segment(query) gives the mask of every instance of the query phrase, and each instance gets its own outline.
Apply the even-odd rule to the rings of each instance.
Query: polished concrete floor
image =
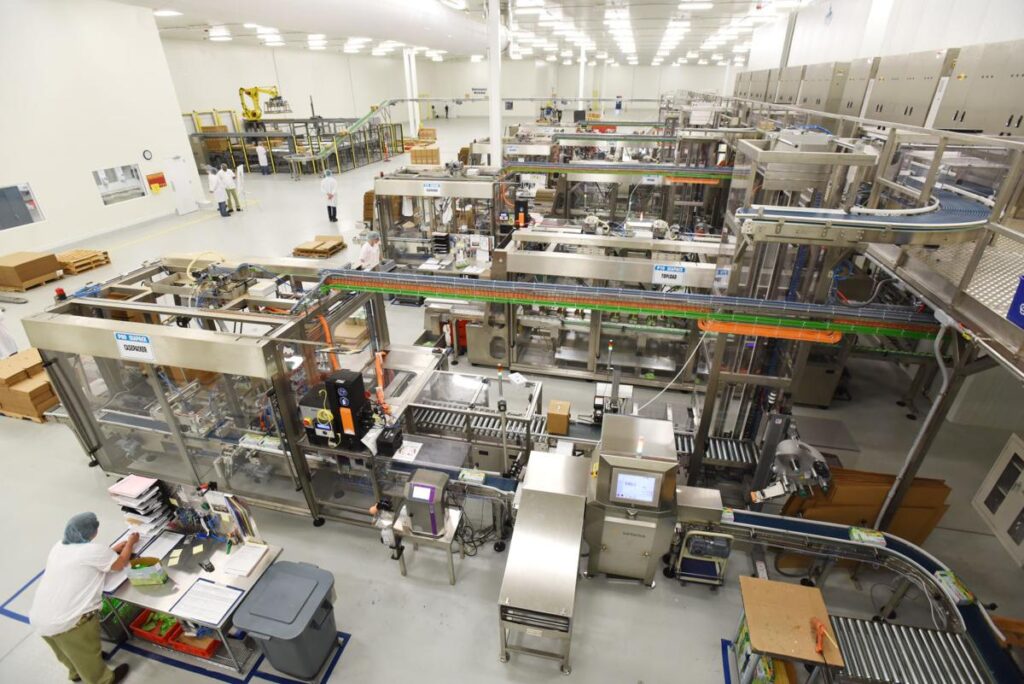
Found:
[[[498,663],[497,598],[506,556],[485,547],[477,557],[457,561],[458,585],[449,587],[442,552],[425,548],[415,554],[404,579],[371,530],[330,522],[316,530],[306,518],[258,510],[259,526],[268,540],[284,547],[283,559],[312,562],[336,575],[338,628],[353,635],[330,680],[338,683],[386,680],[505,682],[568,681],[551,662],[516,656],[507,664]],[[736,576],[751,572],[748,558],[736,553],[729,567],[730,582],[718,592],[663,580],[654,589],[600,578],[579,581],[572,681],[605,683],[723,682],[720,642],[733,636],[740,610]],[[47,553],[70,514],[94,510],[112,535],[120,515],[103,490],[112,483],[99,470],[86,468],[86,459],[69,428],[0,418],[1,496],[4,504],[0,535],[7,540],[0,578],[0,604],[12,597],[41,570]],[[223,220],[210,208],[189,216],[173,217],[95,237],[83,246],[109,250],[111,266],[60,282],[68,292],[168,253],[211,251],[230,257],[288,255],[294,245],[313,236],[340,230],[327,222],[318,183],[312,176],[296,182],[283,175],[270,178],[252,177],[248,185],[245,211]],[[945,423],[920,474],[944,479],[953,487],[952,506],[925,547],[956,570],[984,601],[996,601],[1005,615],[1024,617],[1020,572],[974,512],[970,500],[1008,436],[1009,432]],[[895,402],[906,383],[885,364],[860,361],[851,365],[853,402],[839,402],[830,410],[798,409],[796,414],[841,420],[860,450],[838,452],[845,466],[895,473],[920,423],[908,420]],[[23,623],[0,614],[0,682],[63,682],[64,675],[44,643]],[[834,572],[824,591],[831,608],[843,613],[866,614],[887,598],[887,578],[865,575],[859,589],[841,572]],[[351,236],[361,215],[362,195],[378,173],[398,168],[409,159],[405,156],[341,175],[340,233]],[[132,682],[202,682],[209,678],[121,651],[113,659],[132,663]],[[479,118],[437,123],[443,157],[450,160],[468,139],[486,136],[486,123]],[[582,413],[591,397],[592,384],[542,376],[545,398],[567,398]],[[411,342],[422,331],[422,311],[407,307],[389,307],[393,343]],[[43,309],[53,294],[49,286],[30,291],[27,305],[5,305],[10,331],[25,344],[19,318]],[[928,610],[921,597],[911,597],[902,613],[908,620],[928,624]],[[35,586],[31,586],[4,607],[9,613],[26,614]],[[343,253],[332,262],[341,264],[349,258]],[[654,393],[640,390],[641,401]]]

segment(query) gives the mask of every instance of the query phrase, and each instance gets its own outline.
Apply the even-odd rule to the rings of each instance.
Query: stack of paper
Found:
[[[124,518],[131,531],[137,532],[142,537],[151,537],[158,533],[171,518],[172,512],[161,491],[158,480],[134,475],[130,475],[108,488],[108,492],[124,513]]]
[[[225,568],[225,573],[235,576],[248,576],[268,551],[268,547],[262,544],[248,543],[241,546],[237,547],[230,552],[228,562]]]

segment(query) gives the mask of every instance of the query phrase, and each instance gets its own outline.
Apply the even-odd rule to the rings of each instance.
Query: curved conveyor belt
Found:
[[[985,224],[990,214],[990,208],[980,202],[975,201],[948,190],[935,188],[931,196],[938,201],[938,208],[932,211],[906,215],[879,215],[848,213],[839,209],[809,209],[794,207],[755,205],[749,208],[736,209],[735,216],[740,220],[766,220],[778,222],[821,225],[829,222],[835,226],[862,227],[913,233],[955,232],[975,229]]]
[[[966,635],[973,643],[994,681],[998,683],[1021,681],[1021,674],[1012,659],[999,643],[983,608],[976,604],[956,606],[966,629]],[[850,544],[848,526],[746,511],[735,510],[733,523],[722,523],[723,528],[739,528],[751,533],[752,538],[759,532],[778,532],[804,538],[810,535]],[[876,547],[880,555],[898,556],[904,561],[914,564],[930,575],[948,568],[927,552],[901,538],[885,533],[886,547]]]

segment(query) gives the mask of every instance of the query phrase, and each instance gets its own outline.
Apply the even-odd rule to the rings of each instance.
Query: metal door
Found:
[[[646,577],[648,566],[655,541],[657,526],[655,522],[644,520],[634,520],[606,515],[601,540],[601,557],[600,571],[608,574],[641,579]]]
[[[1024,440],[1018,435],[1012,435],[973,499],[974,507],[993,531],[995,535],[1019,565],[1024,566]]]
[[[877,58],[855,60],[849,64],[848,73],[840,96],[838,113],[849,116],[860,116],[869,82],[874,77],[877,66]]]
[[[165,177],[174,194],[176,210],[179,215],[183,215],[196,211],[198,207],[198,196],[193,178],[184,159],[179,156],[166,159],[165,166]]]
[[[980,81],[980,70],[985,45],[973,45],[961,49],[937,112],[934,123],[935,128],[947,130],[966,130],[972,127],[965,126],[966,111],[968,107],[970,90]]]
[[[972,108],[968,108],[967,119],[975,123],[971,127],[999,137],[1024,137],[1024,65],[1020,50],[1024,49],[1024,41],[1013,41],[986,45],[980,70],[982,74],[977,91],[973,87],[970,94]]]
[[[907,55],[893,55],[880,58],[874,85],[871,89],[865,116],[870,119],[889,121],[895,121],[895,115],[898,110],[896,98],[902,80],[907,59]]]

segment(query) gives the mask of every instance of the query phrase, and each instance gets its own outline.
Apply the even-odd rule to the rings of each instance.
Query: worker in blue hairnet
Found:
[[[138,534],[132,532],[126,539],[111,547],[94,542],[100,522],[92,512],[74,515],[66,525],[63,538],[51,550],[30,611],[30,622],[51,648],[58,659],[68,670],[69,679],[73,682],[83,681],[89,684],[115,684],[125,678],[129,669],[129,664],[120,664],[112,671],[102,660],[99,613],[107,574],[120,571],[129,565],[133,549],[138,540]]]

